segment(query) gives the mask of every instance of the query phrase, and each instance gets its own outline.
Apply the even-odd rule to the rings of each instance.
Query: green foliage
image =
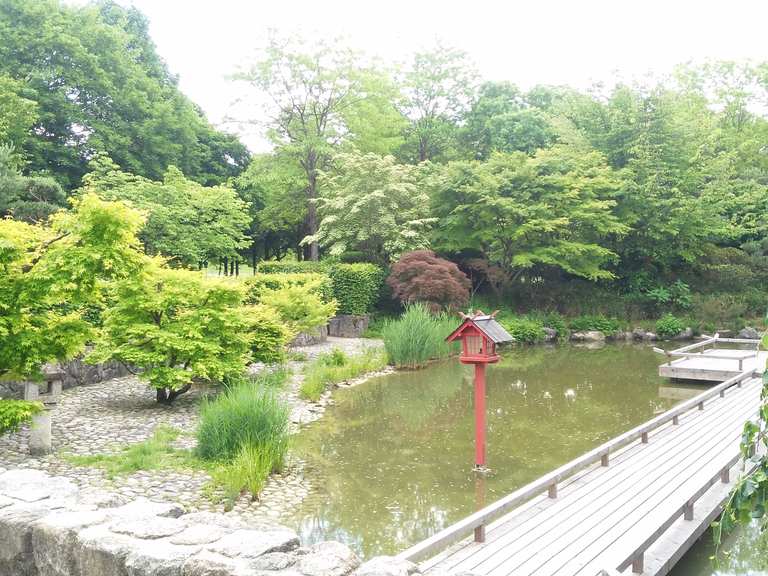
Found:
[[[239,285],[204,277],[202,273],[164,268],[158,261],[152,261],[142,270],[119,282],[114,290],[115,305],[105,313],[101,336],[88,360],[94,362],[115,360],[141,369],[140,377],[158,390],[158,401],[171,402],[181,393],[187,391],[195,378],[217,383],[228,375],[242,371],[249,358],[251,337],[247,315],[241,307],[243,293]]]
[[[571,144],[560,144],[537,152],[532,158],[523,153],[493,155],[488,162],[454,162],[436,171],[429,179],[434,213],[439,219],[436,244],[447,251],[479,250],[509,278],[535,267],[554,267],[570,274],[595,280],[614,276],[605,266],[616,259],[616,255],[607,245],[609,240],[625,233],[629,229],[613,214],[620,182],[611,171],[602,155],[590,150],[578,141]]]
[[[345,314],[363,315],[371,312],[379,297],[381,287],[384,277],[383,271],[377,266],[367,263],[355,263],[351,264],[335,264],[328,271],[332,284],[334,297],[338,304],[338,313]]]
[[[343,153],[334,158],[333,172],[320,173],[319,190],[319,213],[321,220],[317,233],[304,238],[303,243],[318,242],[321,247],[327,248],[330,255],[338,257],[350,251],[362,253],[367,260],[384,265],[397,259],[402,253],[427,247],[429,230],[436,219],[429,217],[429,197],[418,187],[416,167],[398,164],[392,156],[381,157],[374,154]]]
[[[285,359],[285,347],[293,334],[277,310],[264,304],[247,307],[244,311],[248,326],[251,355],[253,361],[267,363],[279,363]]]
[[[404,312],[400,318],[386,321],[382,331],[385,347],[389,361],[397,367],[416,368],[422,366],[431,360],[449,356],[455,348],[444,340],[456,327],[457,323],[455,319],[445,314],[432,314],[424,304],[418,303],[406,307]]]
[[[46,221],[51,215],[62,208],[66,203],[66,197],[60,185],[50,177],[28,177],[22,176],[18,168],[19,161],[12,146],[0,144],[0,216],[11,216],[15,219],[33,223]]]
[[[386,355],[380,351],[368,348],[363,354],[352,356],[346,356],[342,350],[335,348],[331,352],[320,356],[304,368],[304,379],[300,388],[300,394],[303,398],[313,401],[319,400],[323,392],[331,385],[349,380],[370,372],[381,370],[387,363]]]
[[[197,432],[197,453],[203,460],[231,462],[239,457],[244,446],[249,446],[272,456],[270,472],[280,470],[288,444],[288,409],[280,399],[273,385],[268,385],[263,382],[264,377],[260,376],[253,380],[227,389],[213,400],[203,402],[200,413],[200,422]]]
[[[684,321],[671,314],[667,314],[656,322],[655,329],[656,327],[656,333],[661,337],[666,339],[674,337],[681,333],[687,327]]]
[[[723,513],[718,521],[713,524],[713,534],[716,546],[720,545],[724,536],[740,525],[746,525],[754,521],[758,522],[762,532],[766,522],[766,506],[768,502],[768,458],[764,450],[768,440],[768,375],[763,373],[763,387],[756,419],[749,419],[744,425],[740,446],[741,455],[745,462],[745,471],[741,473],[724,507]],[[760,345],[764,348],[764,342]]]
[[[297,261],[283,260],[281,261],[262,261],[257,266],[257,272],[263,274],[285,274],[308,273],[320,273],[327,272],[329,265],[328,263],[319,261]]]
[[[215,468],[212,473],[213,480],[224,489],[225,497],[231,502],[235,501],[245,490],[255,497],[258,495],[272,472],[280,472],[284,458],[285,450],[283,445],[278,443],[261,445],[247,443],[240,446],[238,453],[231,462]]]
[[[265,294],[288,287],[297,286],[305,287],[318,296],[325,302],[330,302],[333,298],[333,287],[330,277],[324,273],[296,272],[298,273],[259,273],[245,280],[247,301],[255,304],[263,301]]]
[[[41,412],[45,409],[41,403],[21,400],[9,399],[4,399],[0,398],[0,436],[9,432],[17,432],[21,425],[31,420],[34,415]]]
[[[600,331],[609,336],[614,334],[620,330],[620,324],[618,320],[600,315],[583,315],[570,320],[569,325],[571,331]]]
[[[24,82],[15,80],[9,76],[0,74],[0,144],[7,143],[15,147],[21,147],[31,127],[38,118],[37,102],[28,98],[28,94]]]
[[[516,342],[531,344],[540,342],[544,340],[544,324],[541,319],[525,316],[513,317],[502,316],[498,320],[506,330],[514,337]]]
[[[247,204],[240,199],[232,188],[224,186],[205,187],[187,178],[175,167],[168,167],[161,183],[122,172],[108,157],[100,157],[89,164],[93,171],[84,177],[84,191],[96,193],[108,199],[125,201],[147,213],[147,222],[139,235],[148,254],[166,256],[172,264],[188,266],[199,266],[208,261],[226,257],[236,257],[240,249],[249,245],[244,234],[250,223]]]
[[[93,336],[91,326],[81,317],[84,306],[98,303],[102,293],[100,288],[103,281],[134,274],[144,259],[139,251],[136,233],[142,222],[141,216],[121,203],[109,203],[89,194],[75,201],[71,212],[61,212],[54,216],[49,226],[33,225],[9,219],[0,219],[0,355],[0,374],[23,379],[34,377],[45,362],[68,359],[82,350],[86,342]]]
[[[328,323],[329,319],[334,315],[337,309],[337,304],[334,299],[326,303],[310,284],[303,285],[289,285],[276,290],[265,290],[262,294],[262,300],[265,305],[275,310],[292,336],[302,332],[310,332]]]
[[[124,8],[111,1],[78,5],[42,0],[6,0],[0,4],[0,79],[0,123],[9,113],[12,123],[11,138],[22,151],[32,172],[49,172],[67,189],[77,186],[94,152],[106,152],[126,171],[158,179],[169,165],[177,165],[192,179],[205,183],[220,183],[241,171],[248,159],[247,150],[237,139],[214,129],[196,106],[178,90],[178,81],[158,55],[148,32],[148,21],[136,8]],[[35,121],[35,130],[28,131],[30,120]],[[7,93],[15,95],[9,102]]]

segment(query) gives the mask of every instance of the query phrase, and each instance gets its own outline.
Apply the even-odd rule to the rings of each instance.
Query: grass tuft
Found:
[[[317,401],[328,386],[355,378],[363,374],[380,370],[387,365],[386,355],[381,350],[368,349],[362,354],[349,357],[342,350],[335,348],[331,352],[320,356],[304,368],[304,379],[300,388],[300,394],[303,398],[313,401]]]
[[[387,321],[382,329],[382,334],[385,344],[386,351],[390,361],[397,367],[417,368],[434,359],[448,357],[455,349],[454,345],[445,342],[445,338],[458,326],[458,320],[443,314],[432,314],[424,304],[417,303],[407,307],[405,311],[399,319]]]

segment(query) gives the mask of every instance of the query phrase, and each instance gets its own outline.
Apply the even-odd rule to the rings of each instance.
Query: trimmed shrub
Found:
[[[285,287],[278,290],[266,290],[262,296],[263,304],[275,310],[279,315],[284,325],[291,333],[291,338],[300,332],[308,332],[326,324],[335,313],[337,308],[337,301],[323,302],[320,296],[309,286],[294,285]]]
[[[418,368],[433,359],[448,357],[456,349],[455,345],[445,342],[445,338],[456,328],[457,321],[445,314],[432,314],[425,304],[419,303],[407,305],[405,312],[399,319],[386,321],[382,331],[386,351],[390,362],[398,367]]]
[[[246,301],[253,304],[261,303],[265,293],[282,289],[287,287],[298,286],[306,287],[319,296],[325,302],[330,302],[333,298],[333,287],[329,276],[324,273],[260,273],[245,280],[246,292]]]
[[[343,314],[363,315],[372,311],[374,305],[378,300],[383,279],[383,271],[378,267],[369,263],[354,263],[352,264],[337,264],[332,266],[328,272],[331,279],[334,297],[338,303],[338,313]]]
[[[250,336],[250,345],[253,360],[257,362],[272,363],[283,362],[285,355],[285,347],[291,337],[291,331],[275,308],[265,305],[258,305],[245,308],[248,318]]]
[[[274,456],[271,470],[277,470],[282,465],[288,442],[288,408],[280,398],[274,386],[262,385],[259,378],[228,389],[213,400],[204,400],[201,405],[199,426],[197,432],[197,454],[205,460],[224,461],[232,461],[239,456],[244,446],[260,447]]]
[[[313,273],[326,272],[329,266],[326,262],[316,261],[263,261],[257,264],[256,271],[263,274],[274,274]]]
[[[392,288],[393,296],[404,304],[424,302],[434,311],[445,309],[451,310],[465,305],[469,299],[471,284],[467,276],[453,262],[437,257],[435,253],[429,250],[417,250],[403,255],[392,267],[386,283]]]
[[[569,325],[570,329],[575,332],[580,331],[600,331],[607,335],[611,335],[615,334],[619,331],[620,325],[618,320],[600,315],[584,315],[571,319]]]
[[[382,369],[387,363],[386,355],[378,350],[367,349],[363,354],[349,357],[339,349],[333,349],[331,352],[320,356],[306,367],[304,371],[304,380],[300,388],[301,397],[317,402],[328,386],[354,378],[366,373]]]
[[[655,326],[657,335],[666,339],[676,336],[685,330],[686,326],[684,321],[671,314],[667,314],[657,321]]]

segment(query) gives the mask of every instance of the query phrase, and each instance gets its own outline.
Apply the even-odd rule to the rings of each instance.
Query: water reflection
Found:
[[[656,371],[658,359],[648,347],[608,345],[599,349],[568,347],[540,347],[505,351],[503,361],[488,369],[488,461],[492,474],[481,479],[472,471],[473,453],[472,370],[452,360],[418,372],[403,372],[385,376],[355,388],[337,392],[337,404],[298,437],[294,448],[308,461],[318,490],[304,505],[293,521],[306,542],[331,538],[347,542],[366,557],[399,551],[431,534],[599,444],[644,421],[682,399],[664,389]]]

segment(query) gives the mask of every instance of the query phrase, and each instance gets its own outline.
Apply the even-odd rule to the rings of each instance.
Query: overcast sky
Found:
[[[389,61],[406,61],[413,51],[433,45],[438,38],[469,53],[486,79],[511,81],[524,88],[541,83],[586,87],[596,81],[611,83],[620,78],[631,80],[651,72],[658,75],[668,72],[676,63],[709,59],[768,60],[765,26],[768,21],[768,0],[709,1],[705,0],[514,0],[453,2],[449,0],[388,0],[384,2],[325,0],[119,0],[136,6],[149,17],[151,34],[171,70],[180,76],[180,88],[204,109],[214,123],[221,124],[234,98],[233,88],[226,79],[239,65],[246,64],[265,41],[267,30],[273,28],[284,34],[299,34],[309,38],[347,36],[351,45]],[[242,135],[252,149],[265,147],[253,134]]]

